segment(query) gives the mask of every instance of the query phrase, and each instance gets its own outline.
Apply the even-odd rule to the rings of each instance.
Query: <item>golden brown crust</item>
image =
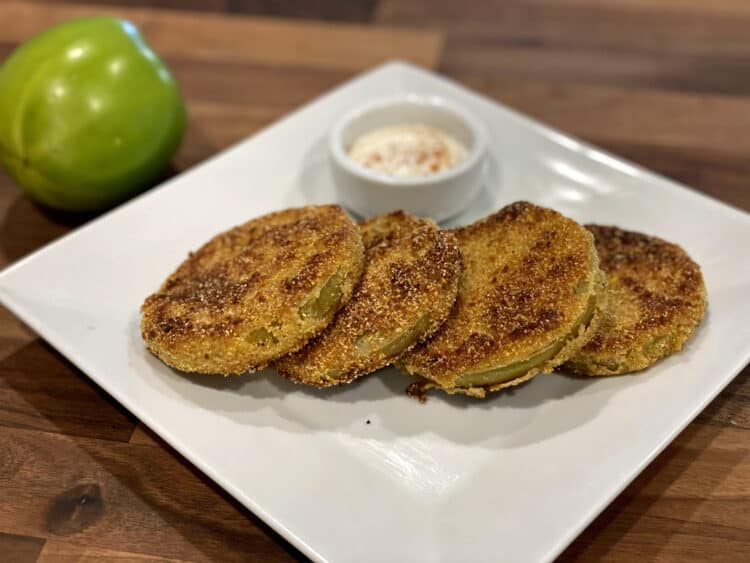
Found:
[[[569,370],[588,375],[612,375],[644,369],[660,359],[680,350],[703,317],[707,306],[707,293],[699,266],[678,246],[658,238],[610,226],[586,225],[594,235],[602,267],[609,279],[608,306],[599,329],[592,338],[565,366]]]
[[[447,391],[483,396],[488,392],[517,384],[540,372],[548,372],[571,356],[591,335],[591,328],[597,321],[597,298],[604,283],[591,234],[575,222],[554,211],[524,202],[517,202],[478,222],[455,231],[464,257],[464,269],[454,310],[444,325],[432,339],[403,357],[399,363],[407,373],[424,377]],[[559,342],[565,343],[561,350],[540,365],[509,381],[486,386],[462,387],[456,384],[456,376],[516,364]],[[580,323],[591,305],[595,311],[590,322]]]
[[[441,230],[430,220],[418,218],[403,212],[397,212],[367,220],[360,225],[365,247],[365,267],[362,279],[352,298],[339,313],[330,327],[300,351],[277,361],[275,365],[281,374],[295,381],[323,387],[345,383],[385,366],[399,357],[406,350],[397,350],[402,345],[409,349],[435,332],[448,316],[456,296],[461,268],[461,254],[454,235]]]
[[[537,375],[550,373],[578,351],[596,332],[606,309],[607,298],[606,287],[606,277],[600,271],[595,280],[595,295],[591,298],[595,299],[594,312],[589,322],[580,325],[557,354],[547,361],[510,380],[494,384],[469,387],[442,387],[427,379],[420,377],[407,388],[407,394],[421,402],[425,402],[427,392],[433,388],[440,388],[450,394],[461,394],[483,399],[489,393],[516,386],[528,381]]]
[[[298,349],[330,323],[336,309],[348,300],[363,268],[363,245],[356,225],[339,206],[329,205],[290,209],[259,217],[216,236],[186,259],[155,293],[147,298],[142,307],[141,331],[148,348],[168,365],[184,371],[204,373],[233,374],[260,369],[279,356]],[[319,294],[326,282],[338,273],[342,282],[337,307],[320,316],[301,314],[301,307]]]

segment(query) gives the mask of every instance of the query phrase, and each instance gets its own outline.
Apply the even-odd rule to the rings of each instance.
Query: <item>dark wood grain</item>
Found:
[[[696,422],[701,424],[735,428],[750,431],[750,367],[746,367],[725,389],[717,400],[713,402],[697,417]]]
[[[750,369],[746,369],[704,412],[698,420],[690,425],[581,535],[561,556],[560,561],[709,561],[744,562],[750,552],[750,520],[747,516],[750,457],[747,428],[737,422],[736,415],[748,409],[748,401],[736,397],[750,382]]]
[[[367,22],[371,20],[377,0],[207,0],[126,0],[80,0],[77,2],[93,5],[127,5],[131,7],[157,7],[161,9],[208,11],[302,19],[354,22]],[[28,0],[43,3],[56,3],[60,0]]]
[[[744,133],[750,129],[750,98],[734,96],[642,88],[625,88],[587,84],[556,83],[544,80],[508,80],[503,76],[456,73],[455,78],[483,93],[559,129],[705,192],[743,209],[750,209],[750,190],[746,189],[750,163],[750,138]]]
[[[93,10],[98,6],[104,6],[151,7],[155,7],[160,9],[181,10],[212,12],[225,12],[232,11],[232,7],[237,4],[236,0],[124,0],[78,0],[75,4],[82,4],[91,5]],[[28,2],[34,2],[42,4],[61,4],[60,0],[25,0]]]
[[[0,532],[0,553],[6,561],[17,563],[32,563],[36,561],[44,545],[45,541],[40,538],[10,534]]]
[[[264,525],[166,447],[139,443],[125,443],[6,427],[0,434],[0,451],[4,452],[6,461],[0,468],[0,530],[13,529],[20,535],[55,539],[61,542],[117,551],[141,553],[159,557],[206,561],[218,558],[229,561],[243,561],[268,557],[273,560],[291,560],[297,554],[282,542]]]
[[[389,58],[407,58],[440,71],[498,100],[561,129],[746,210],[750,210],[750,4],[745,0],[504,0],[457,2],[446,0],[317,0],[309,3],[284,0],[88,0],[84,7],[55,0],[0,2],[0,61],[21,41],[57,21],[93,12],[122,15],[136,21],[178,78],[190,112],[187,136],[167,175],[187,169],[362,70]],[[247,560],[284,561],[303,558],[297,551],[198,472],[4,309],[0,309],[0,560],[58,562],[78,561]],[[562,561],[748,561],[750,551],[750,369],[746,369],[698,417],[562,554]],[[0,173],[0,266],[12,262],[89,220],[91,216],[57,213],[34,206]],[[332,25],[331,21],[368,22],[372,25]],[[227,17],[238,12],[278,18]]]
[[[746,79],[750,38],[746,31],[750,21],[750,4],[741,0],[720,0],[714,3],[695,0],[547,0],[493,0],[469,3],[423,0],[380,0],[374,20],[382,23],[444,28],[448,45],[440,68],[451,74],[473,72],[497,76],[512,81],[527,77],[542,78],[557,83],[587,83],[728,93],[747,94],[750,86]]]
[[[203,63],[202,70],[209,71],[213,64],[228,62],[253,63],[274,67],[279,73],[313,69],[345,71],[349,74],[393,58],[403,58],[427,67],[437,66],[442,45],[442,35],[428,31],[403,30],[393,26],[370,28],[352,24],[334,24],[319,22],[292,22],[280,19],[245,17],[230,18],[212,13],[201,14],[179,11],[169,12],[110,6],[77,5],[64,3],[42,4],[6,0],[2,3],[3,17],[0,21],[0,37],[3,43],[17,43],[63,20],[95,14],[116,16],[128,19],[137,24],[152,47],[168,62],[177,59]],[[237,102],[244,102],[243,90],[236,90]]]
[[[0,426],[31,429],[124,442],[129,440],[135,427],[135,419],[47,344],[35,339],[0,361]]]
[[[377,0],[308,0],[302,2],[298,0],[228,0],[228,11],[259,15],[280,16],[287,18],[300,18],[339,21],[366,22],[371,20]]]

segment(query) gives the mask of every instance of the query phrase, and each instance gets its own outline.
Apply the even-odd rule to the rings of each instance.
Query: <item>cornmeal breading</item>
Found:
[[[461,255],[454,235],[441,230],[430,220],[418,218],[403,212],[397,212],[367,220],[360,225],[365,247],[365,266],[362,278],[351,299],[338,314],[330,327],[300,351],[276,362],[276,367],[281,374],[295,381],[322,387],[344,383],[388,365],[409,349],[435,332],[446,319],[456,298],[461,267]]]
[[[699,266],[677,245],[646,235],[609,226],[586,225],[594,235],[602,267],[608,278],[608,304],[598,329],[592,338],[564,367],[577,373],[589,375],[613,375],[642,370],[660,359],[679,351],[704,316],[707,305],[707,294]]]
[[[455,231],[463,255],[464,265],[456,304],[447,321],[431,340],[407,354],[398,362],[407,373],[422,378],[412,390],[417,395],[429,387],[439,387],[450,393],[461,393],[482,397],[487,393],[520,383],[541,372],[548,372],[568,359],[590,337],[598,321],[605,279],[600,270],[592,236],[586,229],[555,211],[523,202],[517,202],[480,221]]]
[[[363,244],[357,226],[338,205],[328,205],[289,209],[257,218],[216,236],[186,259],[155,293],[147,298],[142,307],[141,332],[149,350],[170,366],[183,371],[229,375],[260,369],[276,358],[297,350],[330,323],[336,311],[348,301],[363,269]]]

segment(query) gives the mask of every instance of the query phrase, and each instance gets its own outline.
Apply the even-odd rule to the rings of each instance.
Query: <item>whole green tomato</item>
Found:
[[[109,207],[145,188],[155,180],[179,146],[185,127],[186,113],[176,82],[164,64],[148,46],[136,27],[131,22],[109,17],[91,17],[68,21],[30,39],[13,52],[0,68],[0,162],[8,173],[27,194],[42,204],[59,209],[83,211]]]

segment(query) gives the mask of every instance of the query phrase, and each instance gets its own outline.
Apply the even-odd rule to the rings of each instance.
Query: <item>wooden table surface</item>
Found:
[[[750,211],[750,2],[743,0],[501,0],[464,2],[417,0],[323,0],[316,2],[241,0],[102,1],[83,6],[51,2],[0,2],[0,61],[22,40],[58,21],[93,11],[125,15],[140,24],[151,45],[164,57],[182,86],[190,114],[187,138],[170,172],[183,170],[275,120],[297,106],[374,64],[397,56],[432,67],[500,101],[741,208]],[[204,477],[5,309],[0,308],[0,561],[204,560],[279,561],[304,559],[295,549]],[[750,382],[747,369],[564,551],[562,561],[750,561]],[[7,265],[91,218],[45,211],[33,205],[0,172],[0,266]]]

